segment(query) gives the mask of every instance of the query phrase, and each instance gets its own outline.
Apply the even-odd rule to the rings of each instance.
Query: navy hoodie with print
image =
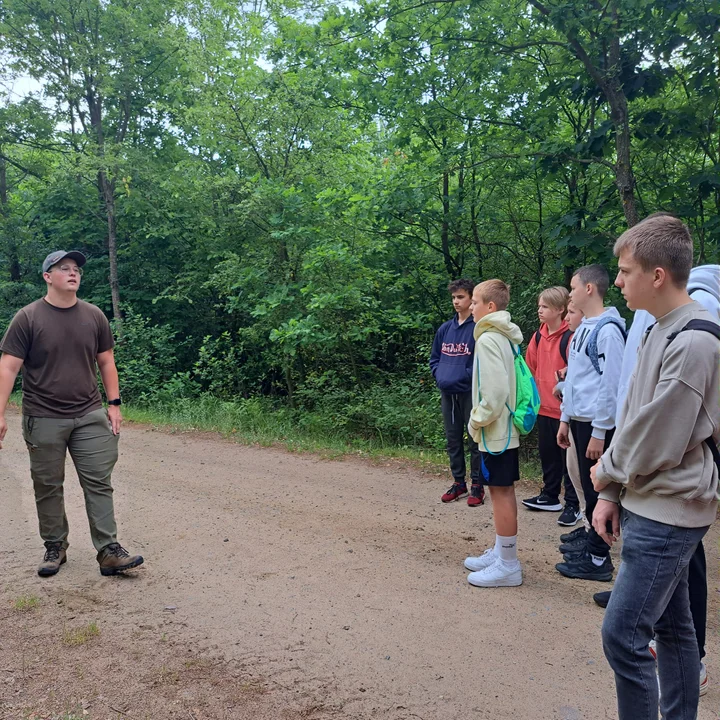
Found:
[[[472,367],[475,342],[473,333],[475,325],[471,315],[460,325],[456,314],[452,319],[443,324],[436,333],[430,357],[430,367],[439,389],[446,394],[457,394],[470,392],[472,387]]]

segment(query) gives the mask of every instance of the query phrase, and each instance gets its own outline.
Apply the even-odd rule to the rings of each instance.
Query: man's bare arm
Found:
[[[0,450],[7,431],[7,423],[5,417],[6,408],[17,376],[23,364],[24,360],[6,353],[0,356]]]
[[[106,396],[110,401],[120,397],[119,382],[117,370],[114,358],[114,351],[111,349],[97,355],[96,360],[101,376]],[[116,435],[120,432],[122,417],[119,406],[108,406],[108,413],[113,433]]]

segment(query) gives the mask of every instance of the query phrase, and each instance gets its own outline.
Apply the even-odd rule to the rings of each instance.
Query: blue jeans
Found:
[[[685,528],[659,523],[622,509],[622,526],[623,542],[620,567],[602,625],[602,636],[605,655],[615,674],[619,720],[658,720],[658,685],[655,675],[655,662],[647,646],[655,634],[657,645],[657,665],[662,693],[660,708],[662,718],[669,720],[695,720],[699,697],[700,657],[689,604],[688,579],[688,566],[695,549],[709,528]]]

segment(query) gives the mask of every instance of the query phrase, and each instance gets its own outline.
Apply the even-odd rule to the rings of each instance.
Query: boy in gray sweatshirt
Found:
[[[594,486],[600,495],[593,519],[594,528],[610,545],[619,537],[622,511],[623,544],[620,568],[602,627],[604,651],[615,674],[620,720],[657,720],[658,698],[654,659],[648,647],[654,633],[657,645],[657,666],[661,689],[660,708],[663,717],[694,720],[698,708],[700,663],[688,596],[688,565],[697,546],[716,517],[718,493],[718,472],[714,459],[720,424],[720,343],[714,333],[720,332],[710,313],[686,293],[693,256],[693,243],[686,225],[668,214],[649,217],[621,235],[614,250],[620,264],[616,282],[631,310],[645,310],[658,319],[642,341],[614,440],[592,471]]]
[[[571,301],[585,315],[571,342],[561,412],[561,419],[557,440],[560,447],[569,448],[569,433],[572,433],[577,456],[580,480],[585,497],[587,521],[592,524],[593,513],[598,498],[590,477],[590,469],[610,443],[615,426],[617,392],[625,343],[625,322],[614,307],[604,307],[604,298],[609,285],[609,274],[602,265],[590,265],[577,270],[571,281]],[[556,565],[556,569],[566,577],[599,581],[610,581],[614,570],[610,557],[610,547],[591,527],[587,535],[560,546],[560,550],[565,554],[563,562]]]

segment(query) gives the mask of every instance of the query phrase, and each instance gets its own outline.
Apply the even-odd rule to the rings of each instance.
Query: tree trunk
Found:
[[[471,174],[471,199],[470,212],[471,230],[473,241],[477,254],[478,278],[482,280],[484,271],[483,254],[483,248],[480,238],[477,220],[478,216],[477,205],[477,193],[476,172],[474,163],[473,162]]]
[[[449,198],[449,174],[444,172],[442,178],[442,202],[443,216],[441,230],[441,245],[446,269],[450,278],[454,278],[455,274],[454,264],[451,256],[449,242],[449,211],[450,207]]]
[[[615,141],[617,158],[615,169],[616,183],[620,197],[627,225],[631,227],[638,223],[639,219],[634,191],[636,183],[631,163],[631,139],[628,115],[627,99],[624,92],[620,87],[610,87],[605,93],[610,106],[611,116],[615,130]]]
[[[119,334],[121,333],[122,321],[120,302],[117,250],[116,219],[114,189],[114,182],[109,179],[104,171],[99,171],[98,176],[98,182],[106,213],[108,233],[108,248],[110,271],[110,283],[113,317],[116,322]]]
[[[615,131],[616,154],[615,179],[627,224],[630,228],[639,221],[634,193],[635,181],[631,163],[631,138],[629,125],[627,99],[623,89],[620,77],[621,67],[621,48],[620,39],[623,34],[617,7],[613,6],[610,11],[614,21],[613,32],[606,41],[607,53],[603,65],[599,66],[575,33],[552,19],[550,9],[539,0],[529,0],[530,4],[553,23],[557,31],[564,34],[569,42],[570,48],[578,60],[583,63],[586,70],[603,94],[610,107],[611,118]]]

